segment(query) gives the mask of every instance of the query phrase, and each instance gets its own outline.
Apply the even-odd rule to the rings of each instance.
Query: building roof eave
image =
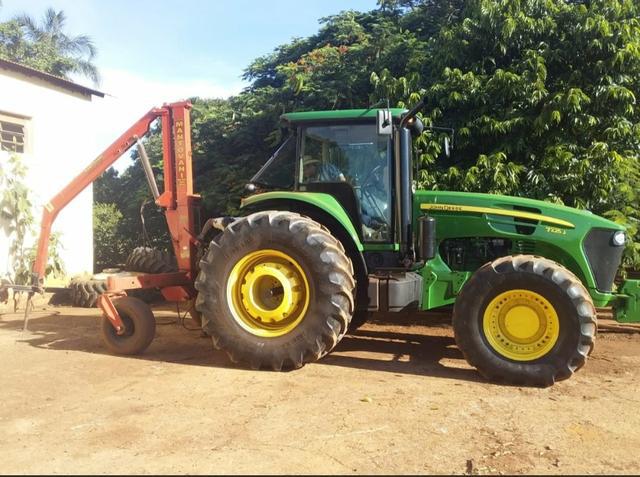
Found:
[[[80,85],[64,78],[35,69],[12,61],[5,58],[0,58],[0,70],[3,69],[19,73],[23,75],[37,78],[54,85],[72,92],[78,93],[89,96],[94,95],[102,98],[106,94],[97,90]]]

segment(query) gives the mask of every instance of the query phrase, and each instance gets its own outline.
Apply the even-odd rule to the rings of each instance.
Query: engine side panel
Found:
[[[496,195],[435,191],[417,191],[414,197],[414,221],[422,214],[428,214],[436,218],[436,234],[438,245],[438,256],[428,262],[421,270],[425,286],[422,308],[428,309],[453,303],[463,285],[473,272],[486,263],[505,255],[528,254],[543,256],[559,263],[574,273],[590,292],[596,306],[604,306],[613,299],[612,284],[595,278],[604,274],[593,270],[583,245],[592,230],[599,229],[610,235],[623,227],[587,212],[534,200]],[[602,247],[601,253],[611,255],[611,259],[604,262],[619,261],[620,250],[614,247]],[[610,269],[606,279],[612,282]]]

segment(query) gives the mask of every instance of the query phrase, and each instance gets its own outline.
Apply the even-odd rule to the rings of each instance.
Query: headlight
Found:
[[[618,231],[616,232],[615,232],[612,238],[612,242],[614,246],[622,246],[624,245],[626,241],[626,237],[624,232],[622,231]]]

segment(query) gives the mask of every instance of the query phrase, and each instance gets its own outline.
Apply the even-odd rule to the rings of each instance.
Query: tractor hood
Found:
[[[436,235],[439,240],[478,237],[507,239],[514,254],[526,254],[543,256],[556,261],[576,273],[596,297],[598,293],[610,293],[621,259],[624,248],[624,227],[604,218],[586,211],[541,201],[523,198],[488,194],[435,191],[417,191],[414,196],[413,212],[415,221],[421,215],[427,214],[436,218]],[[602,303],[606,302],[606,297],[602,296]]]
[[[587,211],[542,201],[518,197],[478,193],[471,193],[440,191],[419,191],[415,193],[416,208],[423,213],[435,212],[457,214],[484,215],[488,217],[500,218],[518,223],[555,227],[568,230],[580,229],[586,231],[592,228],[596,228],[616,230],[624,230],[623,226]]]

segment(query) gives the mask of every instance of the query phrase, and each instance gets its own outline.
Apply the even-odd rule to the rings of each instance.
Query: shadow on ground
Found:
[[[420,315],[393,315],[377,317],[359,330],[345,336],[333,352],[314,365],[338,366],[399,374],[430,376],[478,382],[484,381],[478,373],[467,366],[451,335],[449,324],[450,317],[446,312],[426,318]],[[0,314],[0,329],[14,331],[16,335],[16,341],[26,343],[33,347],[57,351],[76,351],[111,356],[102,342],[100,327],[100,317],[97,310],[49,307],[45,311],[32,311],[27,331],[22,332],[23,312]],[[238,366],[230,362],[224,352],[213,350],[210,339],[191,327],[191,320],[178,320],[175,312],[165,306],[154,307],[158,326],[155,340],[144,354],[125,358],[211,367],[233,368]]]

